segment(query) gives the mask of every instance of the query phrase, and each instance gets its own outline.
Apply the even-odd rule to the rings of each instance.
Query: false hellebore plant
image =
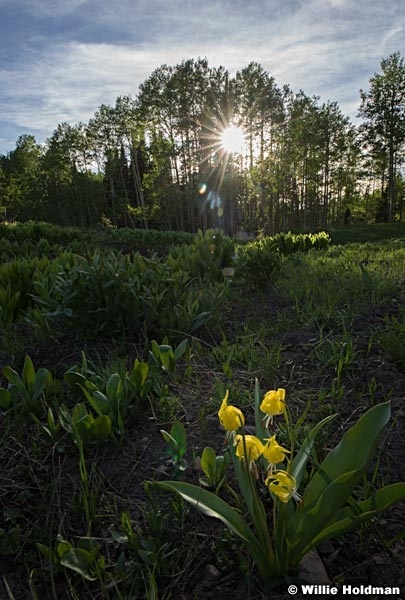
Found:
[[[255,436],[243,433],[245,418],[240,409],[228,404],[228,391],[218,412],[220,423],[225,430],[236,478],[246,507],[246,517],[216,494],[189,483],[174,481],[158,482],[159,487],[176,492],[202,513],[220,520],[242,541],[255,563],[265,583],[276,585],[296,570],[302,558],[321,542],[354,528],[405,497],[405,483],[395,483],[378,489],[361,501],[352,495],[365,473],[373,454],[379,437],[390,416],[390,403],[383,403],[370,408],[344,435],[336,447],[330,451],[318,467],[312,462],[309,476],[306,475],[306,467],[317,434],[322,427],[337,415],[328,416],[313,427],[300,446],[296,448],[295,429],[292,425],[283,389],[268,391],[262,400],[257,379],[254,392],[255,406]],[[277,433],[270,435],[268,425],[284,417],[290,449],[277,442]],[[304,489],[298,493],[304,479],[306,483]]]

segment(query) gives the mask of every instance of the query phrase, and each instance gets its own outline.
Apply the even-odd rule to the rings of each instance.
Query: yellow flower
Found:
[[[263,452],[263,444],[256,436],[252,435],[241,435],[239,434],[235,436],[236,456],[241,459],[245,459],[247,454],[247,459],[250,464],[259,458]],[[246,456],[245,453],[245,448],[246,450]]]
[[[271,390],[266,393],[264,397],[260,406],[261,411],[266,414],[264,419],[266,428],[269,423],[273,421],[273,416],[279,415],[283,413],[285,409],[285,389],[281,388],[275,390]]]
[[[265,481],[265,484],[270,492],[278,497],[283,503],[287,503],[293,497],[298,503],[301,499],[296,490],[297,486],[295,478],[287,472],[282,470],[274,471]]]
[[[218,412],[218,416],[222,427],[231,433],[235,431],[239,428],[245,424],[245,418],[242,412],[239,408],[232,406],[228,406],[229,389],[228,389]]]
[[[263,455],[270,465],[275,465],[281,462],[285,459],[287,453],[290,453],[290,451],[279,445],[276,439],[276,435],[274,435],[270,438],[269,438],[263,449]]]

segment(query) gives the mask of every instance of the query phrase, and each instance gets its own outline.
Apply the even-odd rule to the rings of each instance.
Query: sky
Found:
[[[380,71],[380,60],[397,51],[405,58],[405,0],[0,0],[0,155],[13,150],[19,135],[32,134],[42,145],[61,122],[75,123],[88,121],[102,104],[114,105],[118,96],[136,96],[139,86],[161,64],[176,65],[189,58],[207,57],[211,67],[224,66],[232,74],[254,62],[260,63],[280,87],[287,83],[295,93],[302,89],[309,96],[318,95],[321,102],[337,101],[343,113],[356,123],[361,89],[369,90],[369,78]]]

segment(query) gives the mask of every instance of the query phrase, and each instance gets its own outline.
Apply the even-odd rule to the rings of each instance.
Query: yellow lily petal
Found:
[[[278,497],[283,503],[287,503],[292,498],[299,500],[300,498],[296,492],[297,486],[295,478],[287,472],[282,470],[273,472],[265,481],[265,484],[270,492]]]
[[[276,440],[276,435],[273,435],[267,442],[264,447],[263,451],[263,455],[268,462],[273,465],[277,464],[281,462],[285,459],[287,453],[291,452],[280,445]]]
[[[243,426],[245,422],[245,418],[242,412],[239,408],[232,406],[228,406],[229,389],[227,390],[224,398],[222,401],[221,406],[218,412],[218,416],[222,427],[228,431],[233,432]]]
[[[247,454],[247,461],[250,463],[256,460],[260,457],[263,452],[263,445],[261,441],[255,436],[251,435],[235,435],[236,452],[236,456],[241,459],[245,459]],[[245,453],[245,448],[246,450],[246,456]]]
[[[273,416],[278,415],[283,413],[285,408],[285,389],[281,388],[275,390],[271,390],[266,393],[264,397],[260,406],[260,410],[268,415]]]

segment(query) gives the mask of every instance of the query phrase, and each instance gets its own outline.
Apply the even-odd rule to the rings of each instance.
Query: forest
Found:
[[[161,65],[142,83],[136,96],[118,96],[115,106],[101,105],[87,123],[60,123],[45,144],[38,144],[33,135],[23,135],[17,140],[15,149],[0,157],[0,219],[7,221],[41,220],[65,226],[92,226],[98,224],[127,227],[195,232],[217,227],[232,235],[241,231],[270,235],[285,230],[313,231],[354,221],[371,222],[402,221],[405,191],[404,178],[405,108],[405,60],[396,52],[381,61],[381,71],[369,77],[369,89],[359,91],[358,125],[353,125],[335,101],[320,102],[320,97],[308,97],[303,90],[294,93],[287,84],[280,88],[260,64],[251,63],[233,76],[223,67],[210,67],[206,58],[188,59],[175,66]],[[227,152],[220,136],[232,126],[244,133],[239,150]]]

